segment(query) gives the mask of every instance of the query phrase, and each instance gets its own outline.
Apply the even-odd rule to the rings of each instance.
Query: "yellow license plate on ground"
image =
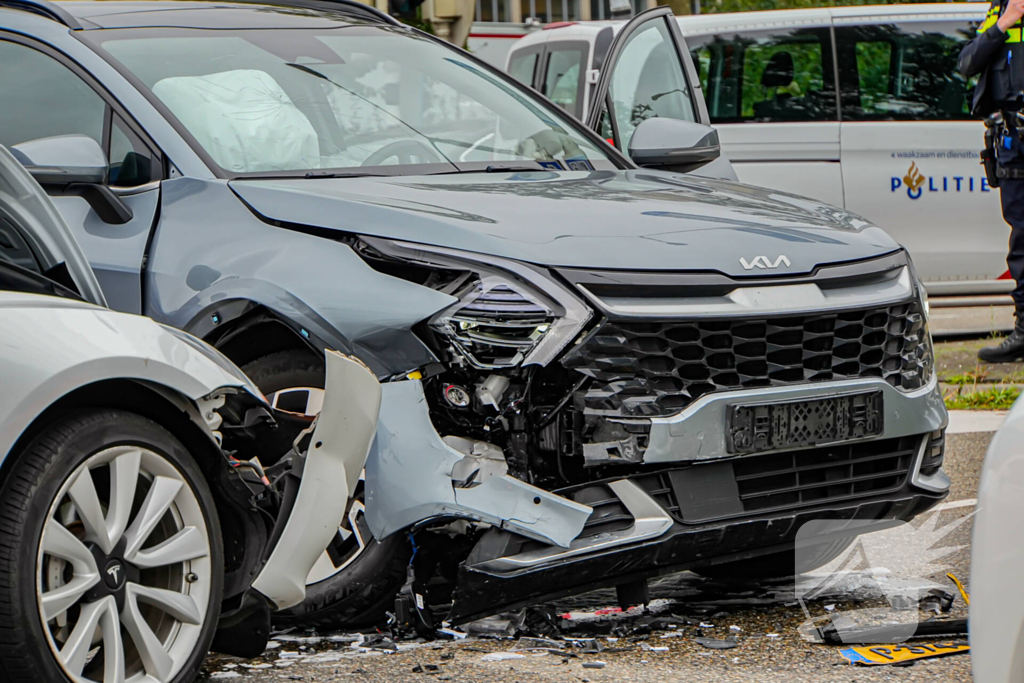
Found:
[[[959,654],[969,652],[969,645],[965,643],[946,642],[944,643],[929,643],[865,646],[840,649],[840,654],[851,663],[870,666],[879,665],[890,665],[906,661]]]

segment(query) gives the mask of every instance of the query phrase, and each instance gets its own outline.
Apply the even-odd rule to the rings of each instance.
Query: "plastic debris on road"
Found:
[[[695,639],[696,643],[706,648],[713,649],[729,649],[737,647],[739,644],[735,637],[730,637],[726,639],[719,639],[699,637]]]

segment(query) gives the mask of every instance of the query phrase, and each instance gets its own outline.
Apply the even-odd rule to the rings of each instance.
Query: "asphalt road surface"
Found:
[[[664,617],[651,632],[617,638],[597,637],[604,651],[589,655],[569,645],[561,652],[513,652],[517,641],[471,638],[450,642],[399,641],[397,653],[357,647],[354,634],[280,634],[265,655],[253,661],[210,655],[200,680],[236,679],[261,683],[280,681],[426,683],[430,680],[459,682],[556,683],[571,681],[598,683],[755,681],[759,683],[810,681],[857,683],[864,681],[970,681],[970,654],[918,661],[911,667],[867,667],[850,665],[839,653],[840,647],[808,642],[798,630],[808,617],[828,616],[830,609],[840,612],[887,604],[883,598],[894,586],[929,580],[950,587],[943,573],[952,572],[969,587],[969,540],[980,466],[992,432],[950,434],[945,467],[954,484],[945,508],[924,526],[899,532],[911,535],[870,544],[874,573],[858,571],[847,584],[828,590],[820,599],[797,605],[792,581],[757,585],[718,584],[685,572],[652,584],[652,613]],[[612,591],[599,591],[551,605],[555,612],[591,613],[616,604]],[[577,615],[579,623],[610,620],[614,624],[635,625],[642,614]],[[703,648],[697,637],[724,639],[735,637],[737,646],[722,650]],[[929,546],[943,549],[923,573],[920,560]],[[958,595],[948,618],[966,618],[967,608]],[[914,617],[927,618],[928,614],[913,609]]]

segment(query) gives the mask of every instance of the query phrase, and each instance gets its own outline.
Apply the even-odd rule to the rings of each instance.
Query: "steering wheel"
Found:
[[[405,139],[392,142],[385,145],[371,154],[362,162],[361,166],[376,166],[383,165],[383,162],[393,157],[397,158],[399,163],[405,165],[416,163],[413,159],[418,158],[420,163],[445,163],[435,150],[420,141],[412,139]]]

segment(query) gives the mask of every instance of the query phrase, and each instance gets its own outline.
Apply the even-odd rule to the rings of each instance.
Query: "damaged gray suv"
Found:
[[[664,10],[639,16],[616,36],[596,89],[605,111],[589,130],[549,101],[467,54],[354,1],[175,2],[0,0],[0,138],[46,187],[84,249],[112,307],[145,314],[204,338],[244,368],[277,408],[314,415],[322,404],[325,349],[356,355],[384,385],[378,433],[348,518],[308,578],[307,600],[285,618],[304,626],[374,623],[397,603],[423,624],[431,618],[417,603],[449,605],[446,618],[457,623],[559,595],[617,585],[623,603],[644,602],[647,579],[683,569],[733,577],[780,575],[824,564],[851,541],[826,537],[800,567],[794,566],[794,539],[805,520],[908,520],[942,500],[950,484],[941,468],[946,414],[935,378],[924,294],[907,253],[881,230],[842,210],[802,198],[684,173],[723,163],[679,29]],[[618,65],[639,58],[668,62],[666,83],[616,77]]]

